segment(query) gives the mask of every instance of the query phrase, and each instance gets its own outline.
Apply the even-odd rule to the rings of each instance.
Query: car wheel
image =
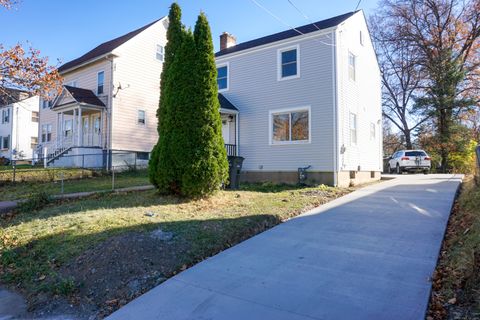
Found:
[[[429,173],[429,170],[427,169],[422,172],[426,175],[430,174]]]

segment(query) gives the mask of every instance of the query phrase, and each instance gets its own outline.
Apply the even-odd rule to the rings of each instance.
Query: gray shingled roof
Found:
[[[65,89],[69,92],[76,102],[81,103],[83,103],[96,106],[105,107],[105,104],[95,95],[93,91],[86,89],[68,86],[64,86]],[[53,107],[58,107],[62,105],[57,105]]]
[[[220,93],[219,92],[218,97],[220,103],[220,107],[223,109],[237,111],[239,110],[226,98]]]
[[[242,43],[236,45],[220,51],[215,54],[216,57],[222,56],[228,54],[244,50],[263,45],[274,42],[279,41],[301,35],[336,26],[340,24],[344,21],[349,18],[353,15],[359,11],[354,11],[356,12],[351,12],[320,21],[310,24],[294,28],[300,32],[300,33],[292,29],[270,35],[249,41]]]

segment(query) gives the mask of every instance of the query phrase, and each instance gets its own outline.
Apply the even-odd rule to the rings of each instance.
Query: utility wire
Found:
[[[312,20],[297,7],[293,2],[294,1],[288,0],[288,1],[302,16],[313,25],[314,25],[316,29],[317,27],[317,30],[321,30]]]
[[[354,10],[354,11],[358,11],[356,10],[358,9],[360,5],[362,0],[359,0]]]
[[[292,26],[287,23],[280,18],[267,8],[255,0],[251,0],[256,6],[263,10],[278,21],[286,26],[301,35],[305,35],[305,33],[304,33]],[[312,39],[315,41],[321,43],[325,45],[331,46],[335,46],[334,44],[326,43],[317,39]],[[315,27],[319,30],[318,26],[315,25]]]

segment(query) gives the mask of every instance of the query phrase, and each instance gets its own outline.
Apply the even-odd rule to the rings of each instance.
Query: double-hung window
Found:
[[[282,110],[275,110],[270,112],[270,144],[306,143],[310,142],[310,107],[302,107],[300,108]]]
[[[104,81],[105,76],[104,71],[99,71],[97,75],[97,95],[100,95],[104,93]]]
[[[38,137],[31,137],[31,149],[36,149],[38,145]]]
[[[140,125],[145,125],[146,123],[146,115],[144,110],[138,110],[138,118],[137,123]]]
[[[11,122],[10,121],[10,108],[5,108],[7,109],[2,110],[2,124],[7,123]]]
[[[5,136],[7,137],[3,137],[2,142],[3,142],[2,147],[2,149],[9,149],[10,147],[10,136]]]
[[[281,49],[278,50],[278,80],[283,80],[288,79],[295,78],[299,77],[299,46],[297,46]]]
[[[164,47],[162,45],[158,44],[156,46],[156,59],[161,62],[164,62]]]
[[[356,57],[353,53],[349,52],[348,59],[348,66],[349,78],[354,81],[356,80]]]
[[[42,128],[41,135],[42,143],[49,142],[51,141],[52,129],[52,125],[50,124],[45,124],[41,126],[43,127]]]
[[[73,120],[71,119],[67,119],[69,120],[65,120],[64,125],[64,136],[67,137],[71,137],[73,132]]]
[[[229,80],[229,66],[230,65],[226,64],[225,65],[221,65],[217,67],[217,82],[219,91],[224,91],[228,90]]]
[[[32,111],[32,116],[31,121],[35,123],[38,123],[39,121],[39,112],[35,111]]]
[[[357,115],[353,113],[350,113],[350,141],[351,145],[356,145],[357,143]]]

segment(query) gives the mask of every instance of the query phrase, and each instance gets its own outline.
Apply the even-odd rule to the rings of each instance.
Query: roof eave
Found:
[[[108,56],[114,57],[118,57],[118,55],[114,54],[113,51],[97,57],[96,57],[78,65],[77,65],[65,70],[59,71],[60,75],[65,75],[63,74],[69,73],[73,71],[88,65],[101,60],[110,57]]]

